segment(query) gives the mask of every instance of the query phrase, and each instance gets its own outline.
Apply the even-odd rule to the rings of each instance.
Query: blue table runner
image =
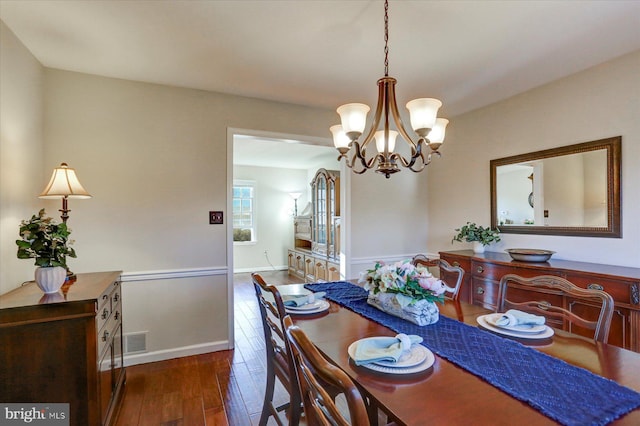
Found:
[[[369,319],[400,333],[421,335],[424,340],[422,344],[438,355],[479,377],[517,399],[527,403],[540,412],[563,425],[605,425],[640,406],[640,393],[607,379],[526,346],[518,342],[504,338],[446,317],[442,316],[436,324],[421,327],[381,311],[367,303],[367,290],[348,282],[331,282],[315,284],[305,284],[306,288],[314,292],[325,291],[325,297]]]

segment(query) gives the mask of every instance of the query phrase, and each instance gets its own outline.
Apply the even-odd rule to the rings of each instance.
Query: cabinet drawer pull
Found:
[[[105,295],[102,296],[103,301],[104,300],[108,300],[108,298],[109,296],[105,294]]]
[[[478,266],[476,270],[478,274],[479,273],[483,273],[484,272],[484,268],[482,266]]]
[[[538,303],[538,308],[542,310],[548,310],[552,305],[550,302],[546,301],[542,301]]]
[[[451,264],[455,267],[459,267],[460,265],[461,264],[457,261],[455,261]]]
[[[116,303],[119,299],[119,294],[117,293],[115,293],[113,297],[113,299]]]
[[[485,290],[483,289],[485,288],[479,287],[476,289],[476,293],[480,295],[484,294]]]
[[[109,314],[109,310],[105,308],[103,311],[102,316],[101,314],[102,319],[104,319],[108,318]]]
[[[118,320],[120,316],[119,311],[116,311],[114,315],[115,320]]]
[[[603,291],[604,289],[605,288],[601,285],[594,283],[592,283],[587,285],[587,288],[593,290],[599,290]]]
[[[102,341],[106,342],[109,336],[109,332],[105,330],[102,337]]]

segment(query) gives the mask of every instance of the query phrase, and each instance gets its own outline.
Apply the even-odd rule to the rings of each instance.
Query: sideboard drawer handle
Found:
[[[476,270],[478,274],[479,273],[483,273],[484,272],[484,268],[482,266],[478,266]]]
[[[119,300],[119,295],[120,294],[116,293],[115,292],[113,300],[116,302]]]
[[[546,301],[542,301],[538,303],[538,308],[542,310],[548,310],[552,305],[550,302]]]
[[[457,261],[454,261],[453,264],[454,267],[459,267],[460,265],[461,264]]]
[[[481,287],[479,287],[476,289],[476,293],[480,295],[484,294],[485,290]]]
[[[104,331],[102,339],[105,343],[106,342],[109,336],[109,332],[108,331]]]
[[[104,319],[108,318],[109,314],[109,310],[105,308],[103,311],[102,315],[102,319]]]
[[[603,291],[604,289],[605,288],[601,285],[594,283],[590,283],[592,284],[588,284],[587,288],[593,290],[598,290]]]
[[[108,300],[108,298],[109,296],[105,294],[105,295],[102,296],[103,301],[104,300]]]

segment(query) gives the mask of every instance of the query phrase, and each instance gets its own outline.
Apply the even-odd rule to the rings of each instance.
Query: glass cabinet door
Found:
[[[321,175],[317,178],[315,192],[316,193],[315,214],[316,236],[315,241],[319,244],[327,244],[327,197],[327,181],[325,176]]]

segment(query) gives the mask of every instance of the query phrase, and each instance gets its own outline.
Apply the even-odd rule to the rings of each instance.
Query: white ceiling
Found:
[[[112,77],[214,91],[332,109],[345,102],[375,103],[377,79],[383,76],[383,3],[379,0],[243,0],[132,0],[124,1],[0,0],[0,17],[44,66]],[[437,97],[444,102],[440,115],[449,118],[506,98],[640,48],[640,1],[470,1],[391,1],[389,7],[389,74],[398,79],[397,92],[400,106],[416,97]]]

